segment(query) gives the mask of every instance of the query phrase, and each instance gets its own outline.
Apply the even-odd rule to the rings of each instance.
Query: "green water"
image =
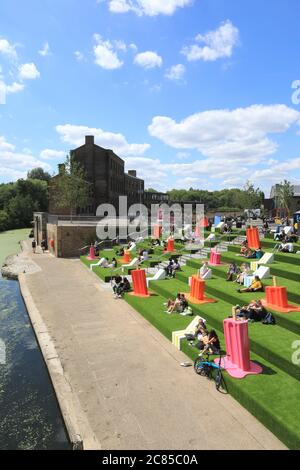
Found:
[[[70,447],[62,418],[51,382],[22,298],[18,282],[5,280],[0,277],[0,450],[19,449],[69,449]],[[0,262],[4,260],[7,255],[19,251],[18,242],[28,236],[29,230],[19,230],[0,234]]]
[[[14,230],[0,233],[0,265],[1,267],[6,257],[9,255],[17,253],[20,251],[20,247],[19,242],[27,238],[30,232],[30,229],[23,229],[19,230]]]

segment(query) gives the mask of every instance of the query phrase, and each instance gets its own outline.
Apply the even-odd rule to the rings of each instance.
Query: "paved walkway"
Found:
[[[84,415],[81,431],[86,447],[109,449],[285,449],[283,445],[251,415],[229,396],[218,394],[210,382],[195,375],[192,368],[180,368],[180,363],[188,358],[179,352],[156,330],[122,300],[114,300],[110,291],[78,261],[58,259],[45,255],[35,254],[33,259],[42,270],[26,276],[27,285],[52,339],[73,392],[78,397],[78,413]]]

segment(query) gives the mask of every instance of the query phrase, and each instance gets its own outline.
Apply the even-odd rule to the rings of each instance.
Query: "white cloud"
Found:
[[[41,56],[45,57],[51,54],[50,49],[49,43],[47,41],[43,46],[41,50],[38,51],[38,52]]]
[[[275,153],[278,147],[277,143],[270,139],[269,134],[283,133],[289,129],[292,125],[300,122],[300,113],[295,110],[284,105],[256,105],[246,108],[240,108],[233,110],[215,110],[198,113],[190,116],[178,123],[169,117],[161,116],[154,117],[148,129],[151,136],[158,138],[171,147],[179,149],[196,149],[206,157],[225,161],[229,159],[244,162],[258,163],[262,158]]]
[[[109,0],[109,8],[111,12],[116,13],[126,13],[132,11],[139,16],[143,15],[154,16],[161,14],[166,15],[170,15],[174,14],[177,9],[190,5],[192,2],[192,0]]]
[[[51,149],[44,149],[40,154],[40,158],[47,160],[56,159],[60,159],[65,157],[66,153],[63,151],[59,151]]]
[[[228,20],[222,24],[216,31],[211,31],[203,35],[199,34],[195,39],[197,43],[183,48],[182,53],[187,57],[188,61],[195,61],[199,60],[210,61],[215,61],[221,58],[230,58],[233,53],[234,47],[238,45],[239,41],[239,30]]]
[[[136,155],[142,155],[150,148],[150,144],[130,144],[122,134],[105,131],[99,128],[93,128],[85,126],[80,126],[68,124],[64,125],[60,125],[56,126],[56,130],[61,137],[63,141],[76,147],[84,144],[85,136],[88,135],[95,135],[95,143],[104,148],[111,149],[122,158],[127,156]]]
[[[8,40],[3,38],[0,38],[0,54],[4,55],[11,59],[17,59],[17,57],[16,46],[10,44]]]
[[[2,178],[8,180],[12,181],[21,178],[26,178],[27,172],[36,167],[41,167],[47,171],[51,170],[51,166],[30,154],[24,152],[20,152],[16,151],[16,147],[12,144],[7,141],[4,136],[0,136],[0,174]]]
[[[120,60],[117,54],[116,49],[112,42],[103,40],[100,35],[96,34],[94,36],[96,43],[94,47],[95,63],[101,67],[108,70],[112,70],[117,69],[123,66],[123,61]]]
[[[10,85],[6,85],[6,93],[8,94],[12,94],[20,92],[24,90],[25,86],[25,85],[20,83],[14,82],[14,83]]]
[[[40,73],[34,63],[26,63],[19,66],[19,73],[20,79],[27,80],[34,80],[40,77]]]
[[[178,64],[173,66],[168,70],[167,71],[165,75],[166,78],[173,81],[178,81],[182,80],[185,74],[186,70],[185,66],[182,64]]]
[[[162,66],[163,61],[162,59],[156,52],[152,51],[147,51],[138,54],[135,56],[134,61],[135,64],[144,68],[147,70]]]
[[[76,60],[79,62],[81,62],[85,60],[85,57],[83,53],[79,51],[75,51],[74,55],[75,55]]]

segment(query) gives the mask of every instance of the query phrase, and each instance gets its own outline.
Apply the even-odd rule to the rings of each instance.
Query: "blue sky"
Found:
[[[268,193],[271,185],[285,178],[300,184],[300,92],[292,88],[292,82],[300,89],[299,51],[300,37],[299,25],[300,5],[298,0],[81,0],[1,0],[0,11],[0,182],[11,181],[24,176],[29,169],[40,165],[52,173],[68,151],[83,143],[84,134],[94,133],[98,144],[112,149],[125,160],[127,169],[137,169],[139,175],[145,178],[147,186],[163,190],[190,187],[212,190],[227,187],[240,187],[249,179]]]

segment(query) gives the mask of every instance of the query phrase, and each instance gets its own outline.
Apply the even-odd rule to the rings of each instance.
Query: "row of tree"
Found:
[[[47,211],[48,205],[48,185],[51,175],[45,172],[40,167],[27,174],[27,179],[21,179],[14,183],[0,184],[0,231],[4,231],[10,229],[30,227],[34,211]]]

